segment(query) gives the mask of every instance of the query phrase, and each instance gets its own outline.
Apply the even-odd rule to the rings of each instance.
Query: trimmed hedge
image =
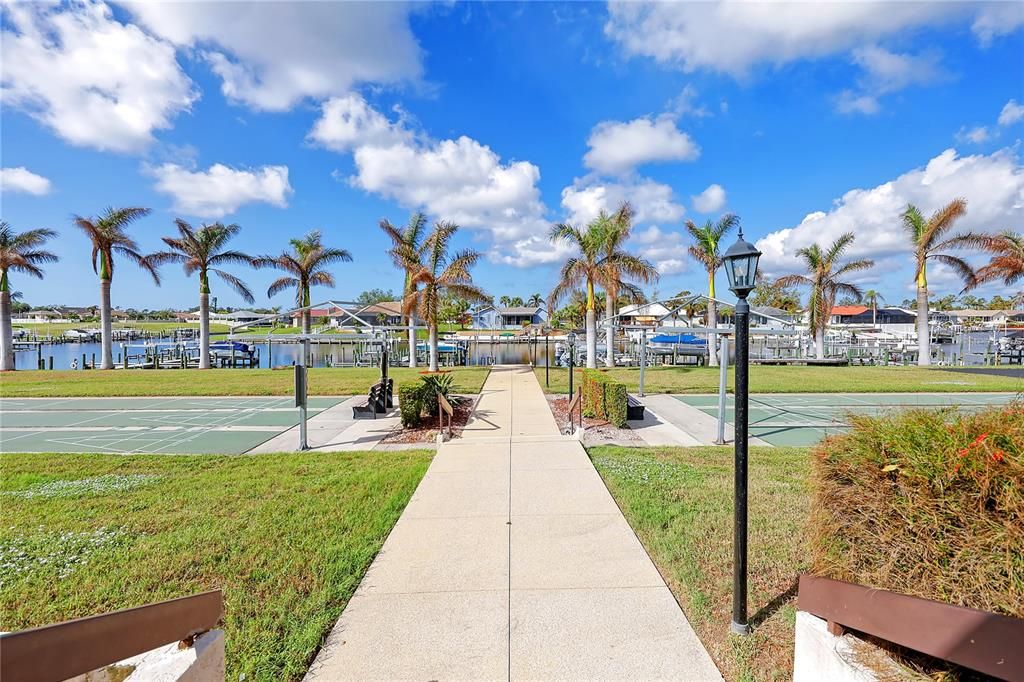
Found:
[[[400,384],[398,388],[398,396],[401,422],[404,427],[415,427],[420,424],[423,407],[423,399],[422,382],[408,382]]]
[[[936,410],[913,409],[889,416],[853,416],[850,433],[828,439],[814,451],[812,481],[814,490],[811,519],[812,566],[814,574],[1020,618],[1024,617],[1024,404],[1019,402],[966,414],[951,408]]]
[[[605,373],[599,370],[588,369],[583,372],[582,396],[582,411],[585,417],[603,419],[620,428],[625,426],[627,419],[628,397],[626,385],[614,379]]]

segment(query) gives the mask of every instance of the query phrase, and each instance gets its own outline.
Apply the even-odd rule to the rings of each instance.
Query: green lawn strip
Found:
[[[80,371],[48,371],[30,370],[4,373],[0,381],[0,398],[24,397],[221,396],[286,396],[294,394],[294,374],[289,368],[284,370],[256,369],[221,369],[201,370],[195,369]],[[379,368],[310,368],[309,373],[309,394],[325,396],[358,395],[366,393],[371,385],[379,379]],[[479,393],[489,371],[487,367],[452,368],[455,393]],[[419,377],[422,370],[406,368],[390,368],[389,373],[396,384]]]
[[[589,449],[590,456],[622,510],[679,601],[688,618],[727,680],[791,680],[795,617],[795,579],[808,566],[809,552],[806,536],[809,505],[808,475],[810,470],[808,450],[797,448],[751,448],[749,476],[749,614],[755,629],[749,638],[730,636],[732,588],[733,459],[732,448],[626,448],[606,446]],[[776,605],[759,617],[754,615],[774,601]]]
[[[228,680],[280,680],[301,678],[322,641],[339,616],[427,468],[432,454],[422,451],[261,455],[257,457],[193,456],[3,455],[0,487],[4,518],[0,534],[0,558],[5,564],[0,575],[0,630],[22,629],[219,588],[224,590]],[[23,495],[43,485],[60,492],[53,482],[90,478],[95,484],[80,494]],[[135,483],[104,492],[113,474]],[[12,560],[12,548],[27,554]]]
[[[863,367],[751,366],[750,371],[750,392],[755,393],[965,392],[1024,392],[1024,379],[978,373],[952,372],[937,368],[867,366]],[[678,394],[718,392],[720,369],[712,367],[654,367],[645,369],[645,392]],[[630,392],[638,391],[639,368],[613,368],[607,370],[610,375],[626,384]],[[552,367],[549,374],[550,387],[545,390],[555,393],[566,393],[568,389],[568,369]],[[534,369],[541,384],[545,387],[545,373],[543,367]],[[728,384],[730,392],[734,382],[733,369],[729,368]]]

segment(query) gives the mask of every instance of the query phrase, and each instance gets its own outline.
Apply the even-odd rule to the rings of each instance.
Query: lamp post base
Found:
[[[737,635],[746,636],[751,633],[751,629],[749,624],[741,624],[733,621],[730,626],[730,632]]]

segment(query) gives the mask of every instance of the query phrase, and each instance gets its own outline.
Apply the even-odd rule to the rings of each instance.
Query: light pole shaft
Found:
[[[732,631],[741,634],[748,634],[747,613],[747,574],[748,458],[748,417],[749,305],[745,298],[740,298],[735,308],[735,403],[734,426],[735,461],[734,466],[734,558]]]

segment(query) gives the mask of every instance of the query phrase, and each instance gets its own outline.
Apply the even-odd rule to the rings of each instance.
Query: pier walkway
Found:
[[[579,442],[560,435],[532,369],[524,366],[496,366],[485,383],[481,400],[461,439],[441,445],[424,478],[308,672],[306,680],[416,680],[623,679],[722,680],[658,572],[611,497]]]

